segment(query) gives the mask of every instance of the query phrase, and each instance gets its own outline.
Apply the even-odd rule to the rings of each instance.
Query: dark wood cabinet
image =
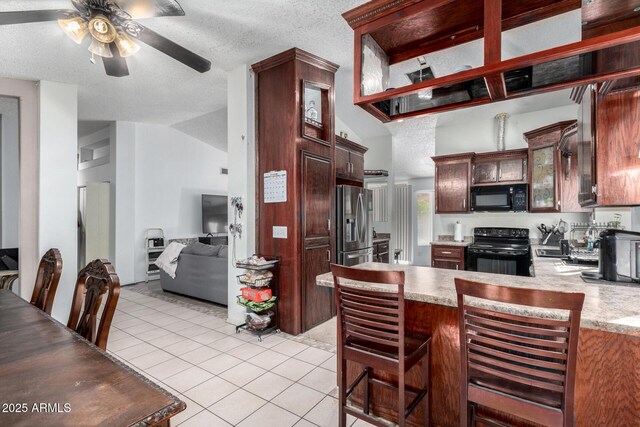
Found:
[[[336,163],[336,177],[351,181],[364,182],[364,155],[368,149],[354,142],[336,135],[336,153],[335,157]]]
[[[472,181],[472,185],[485,185],[527,183],[527,165],[528,153],[525,148],[524,150],[516,150],[500,151],[485,153],[476,153],[473,162]]]
[[[390,248],[389,240],[385,240],[383,241],[379,241],[373,244],[373,261],[381,263],[389,263],[390,259],[389,246]]]
[[[464,153],[452,155],[431,157],[435,163],[435,193],[436,201],[435,214],[452,213],[469,213],[469,200],[471,176],[471,163],[474,153]]]
[[[431,246],[431,266],[434,268],[438,268],[456,270],[465,270],[465,247],[448,245],[436,245]]]
[[[597,101],[596,148],[597,198],[599,206],[627,205],[640,205],[640,90],[610,93]]]
[[[525,133],[524,137],[529,145],[529,193],[530,201],[529,212],[580,212],[584,211],[579,202],[578,152],[579,148],[577,137],[578,126],[576,120],[559,122]]]
[[[256,249],[258,253],[280,257],[280,265],[278,310],[281,330],[294,335],[301,333],[335,315],[333,290],[316,287],[316,276],[330,271],[330,262],[335,259],[335,170],[334,79],[338,66],[316,56],[294,48],[251,66],[256,76],[256,111],[257,127],[256,160],[258,181],[256,187],[257,222]],[[264,203],[263,174],[275,170],[287,170],[287,201],[282,203]],[[288,238],[273,238],[274,226],[286,227]]]

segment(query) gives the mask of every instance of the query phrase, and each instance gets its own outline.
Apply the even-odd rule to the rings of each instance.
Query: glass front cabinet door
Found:
[[[530,212],[560,212],[560,203],[558,193],[557,171],[559,163],[558,155],[559,153],[555,144],[549,146],[530,148],[530,165],[531,169],[530,174],[531,179],[530,192]]]

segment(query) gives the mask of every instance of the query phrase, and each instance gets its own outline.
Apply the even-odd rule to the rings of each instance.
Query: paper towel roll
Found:
[[[454,241],[461,242],[465,241],[464,240],[463,226],[459,221],[455,223],[454,230]]]

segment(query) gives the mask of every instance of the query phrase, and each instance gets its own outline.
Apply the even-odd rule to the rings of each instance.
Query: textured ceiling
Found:
[[[131,75],[120,79],[106,76],[101,64],[91,65],[86,47],[76,45],[63,34],[55,22],[0,27],[0,39],[4,43],[0,52],[0,77],[56,81],[79,85],[79,119],[86,121],[107,121],[120,120],[167,124],[219,148],[224,147],[224,138],[220,130],[227,101],[226,73],[242,64],[250,64],[295,46],[342,65],[336,77],[336,114],[362,139],[394,133],[394,167],[398,176],[425,176],[422,160],[434,154],[436,117],[421,118],[385,126],[352,104],[353,82],[353,33],[340,14],[365,2],[365,0],[336,0],[317,2],[306,0],[179,0],[187,16],[146,19],[145,25],[214,62],[212,72],[200,74],[147,46],[128,61]],[[547,20],[504,34],[504,59],[580,39],[580,14],[573,12]],[[427,60],[439,76],[450,73],[461,64],[479,65],[482,58],[482,44],[478,42],[466,44],[450,51],[428,55]],[[0,11],[70,8],[70,0],[1,0]],[[398,66],[412,72],[418,67],[414,60]],[[464,110],[451,116],[461,120],[474,110]],[[540,108],[527,100],[523,100],[530,112]],[[556,102],[565,102],[560,96]]]
[[[86,46],[78,46],[66,37],[55,22],[27,24],[0,27],[0,38],[3,44],[0,54],[0,77],[56,81],[79,85],[79,111],[81,120],[122,120],[158,123],[172,125],[201,117],[225,107],[227,102],[226,73],[242,64],[251,64],[295,46],[316,54],[342,66],[337,77],[337,113],[359,136],[366,137],[388,134],[384,126],[352,105],[352,31],[340,14],[366,1],[362,0],[334,0],[327,2],[314,2],[307,0],[180,0],[187,16],[145,19],[143,23],[152,29],[212,61],[214,66],[209,73],[200,74],[147,46],[128,61],[131,75],[120,79],[106,76],[101,64],[91,65]],[[70,8],[69,0],[1,0],[0,11]],[[195,119],[193,133],[198,133],[202,122]]]

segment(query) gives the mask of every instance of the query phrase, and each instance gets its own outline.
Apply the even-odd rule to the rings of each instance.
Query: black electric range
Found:
[[[531,276],[531,269],[532,261],[528,229],[510,228],[474,228],[474,241],[468,248],[468,258],[467,269],[472,271],[523,276]]]

